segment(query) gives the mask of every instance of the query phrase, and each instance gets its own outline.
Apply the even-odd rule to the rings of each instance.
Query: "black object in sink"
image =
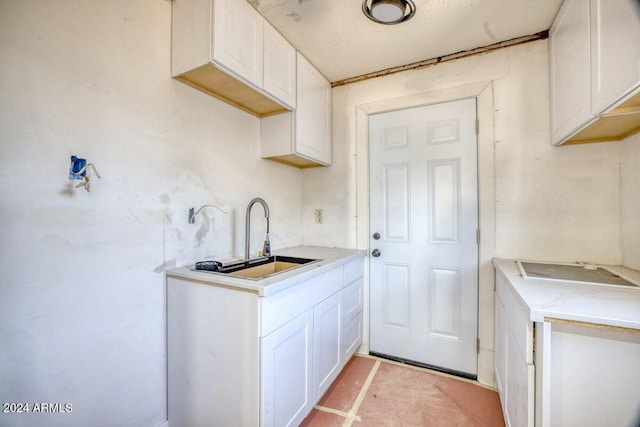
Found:
[[[276,262],[281,262],[302,265],[319,260],[314,259],[277,255],[273,255],[268,257],[260,257],[247,260],[243,260],[233,261],[229,263],[225,263],[218,261],[200,261],[195,263],[195,270],[215,272],[224,274],[228,274],[254,267]]]
[[[200,261],[195,263],[195,270],[200,270],[217,272],[218,271],[222,268],[222,263],[221,263],[217,261]]]

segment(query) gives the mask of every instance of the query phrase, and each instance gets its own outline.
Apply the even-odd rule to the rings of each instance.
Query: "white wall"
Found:
[[[170,78],[170,1],[24,1],[0,0],[0,175],[2,186],[0,201],[0,237],[2,244],[0,294],[0,402],[44,402],[73,404],[71,414],[0,414],[0,426],[63,426],[72,425],[153,427],[166,421],[166,376],[164,270],[209,256],[226,257],[243,253],[244,210],[251,197],[262,196],[271,205],[273,248],[301,244],[301,171],[259,158],[259,120]],[[93,177],[91,192],[75,189],[67,177],[71,153],[94,162],[103,179]],[[230,214],[226,216],[208,207],[193,225],[187,223],[187,208],[215,203]],[[255,207],[253,219],[254,248],[258,248],[265,227],[260,206]]]
[[[330,246],[356,246],[356,211],[355,110],[358,105],[451,88],[482,81],[494,81],[496,224],[496,256],[501,257],[564,261],[584,260],[617,264],[621,263],[620,194],[617,148],[608,144],[554,147],[550,145],[549,118],[548,42],[544,40],[517,46],[430,67],[333,88],[333,138],[334,164],[331,168],[303,171],[303,240]],[[312,212],[316,208],[325,208],[325,224],[314,224]]]
[[[617,144],[620,144],[621,173],[622,219],[622,243],[623,265],[635,269],[640,270],[640,134],[637,134]]]
[[[366,247],[357,237],[367,225],[357,218],[369,215],[357,211],[358,199],[366,197],[367,170],[357,170],[356,155],[367,155],[357,151],[356,108],[418,96],[428,98],[430,94],[455,93],[457,88],[483,82],[493,82],[493,123],[485,121],[481,126],[492,125],[495,142],[489,151],[480,153],[483,158],[494,158],[494,171],[480,179],[494,179],[495,212],[480,212],[481,216],[495,214],[495,230],[482,230],[483,239],[492,239],[495,243],[494,257],[565,261],[581,260],[615,264],[622,263],[620,160],[617,144],[592,144],[577,146],[553,147],[550,142],[548,41],[542,40],[425,68],[333,88],[333,138],[334,164],[328,169],[307,170],[303,172],[303,238],[305,242],[329,246]],[[492,384],[493,324],[493,284],[481,283],[479,331],[481,346],[479,378],[483,382]],[[317,208],[324,208],[325,224],[314,224],[312,211]],[[365,329],[365,347],[369,332]],[[369,314],[365,305],[365,318]],[[480,188],[487,184],[480,181]]]

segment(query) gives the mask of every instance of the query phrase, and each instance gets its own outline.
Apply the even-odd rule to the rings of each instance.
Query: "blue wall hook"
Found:
[[[82,158],[76,157],[75,155],[71,155],[71,163],[69,171],[69,180],[79,180],[83,179],[86,175],[86,170],[87,160]]]

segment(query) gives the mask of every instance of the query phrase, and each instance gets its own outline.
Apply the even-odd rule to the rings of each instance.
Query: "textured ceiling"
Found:
[[[389,26],[374,23],[364,16],[361,9],[362,0],[247,0],[324,74],[331,82],[489,45],[548,30],[563,0],[415,0],[417,11],[413,19],[402,24]]]

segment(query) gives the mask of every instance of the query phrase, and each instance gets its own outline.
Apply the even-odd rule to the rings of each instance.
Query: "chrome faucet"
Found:
[[[253,198],[249,203],[246,210],[246,216],[245,239],[245,260],[249,260],[250,246],[250,216],[252,207],[255,203],[259,203],[263,206],[267,225],[266,230],[266,235],[263,247],[262,256],[270,256],[271,254],[270,244],[269,237],[269,208],[266,202],[261,198]]]

